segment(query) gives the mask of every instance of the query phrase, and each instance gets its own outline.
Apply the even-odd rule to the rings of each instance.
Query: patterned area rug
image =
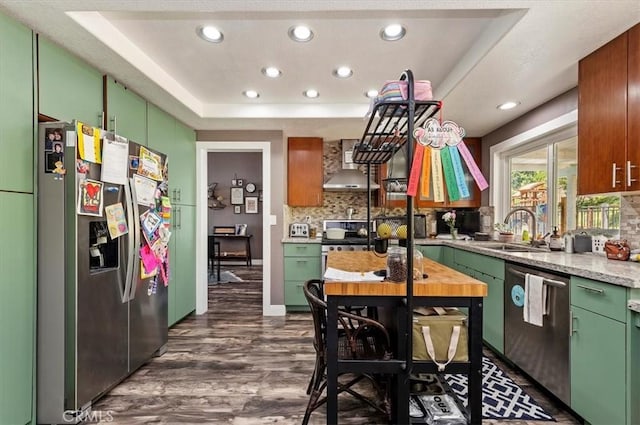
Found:
[[[530,396],[487,357],[483,357],[483,419],[512,419],[523,420],[556,421],[553,417],[549,414]],[[467,389],[467,377],[463,375],[445,375],[445,379],[453,391],[463,402],[466,407]]]

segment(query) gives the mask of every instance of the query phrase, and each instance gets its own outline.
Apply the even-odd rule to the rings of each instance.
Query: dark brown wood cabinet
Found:
[[[415,200],[415,206],[418,208],[475,208],[480,207],[481,199],[481,192],[472,176],[463,162],[463,168],[465,172],[465,177],[470,193],[470,197],[454,201],[450,201],[445,187],[445,202],[435,202],[432,197],[426,198],[418,196]],[[388,176],[388,171],[390,166],[399,166],[406,167],[406,163],[404,158],[400,158],[400,161],[393,161],[394,165],[387,163],[381,165],[378,179],[381,186],[378,202],[380,206],[386,206],[391,208],[396,207],[402,208],[406,207],[406,196],[394,194],[389,197],[384,188],[383,180]],[[481,138],[465,138],[464,140],[466,145],[473,156],[479,167],[481,163]],[[431,189],[430,193],[434,193]]]
[[[637,25],[581,60],[579,64],[578,139],[578,194],[582,195],[633,190],[640,190],[640,153],[637,146],[640,141],[640,61],[640,25]]]
[[[323,139],[312,137],[288,137],[287,160],[288,167],[287,186],[287,202],[290,207],[322,207],[323,201]]]

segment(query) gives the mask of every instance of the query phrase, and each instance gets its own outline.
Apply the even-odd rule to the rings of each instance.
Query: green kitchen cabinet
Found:
[[[572,324],[570,373],[571,381],[571,408],[591,424],[623,424],[628,423],[626,419],[626,409],[625,324],[576,306],[572,305]]]
[[[39,113],[57,120],[70,122],[75,119],[95,127],[102,127],[103,111],[103,77],[100,72],[66,50],[39,35],[38,40],[38,55]]]
[[[172,155],[169,165],[174,170],[180,170],[171,174],[171,187],[177,189],[174,194],[175,202],[184,205],[195,205],[196,197],[195,183],[196,179],[195,173],[196,165],[196,140],[195,131],[187,126],[176,120],[176,136],[175,145],[172,151]],[[173,188],[169,191],[173,192]]]
[[[119,135],[143,145],[147,145],[147,101],[110,77],[106,77],[107,119],[106,126],[108,130],[113,131]]]
[[[497,351],[504,354],[504,287],[505,267],[504,260],[460,249],[454,249],[453,254],[453,268],[487,284],[487,295],[484,299],[483,312],[483,337],[484,341],[491,345]]]
[[[303,285],[305,281],[312,279],[322,279],[321,262],[321,248],[320,244],[306,243],[284,243],[284,293],[285,303],[287,310],[305,310],[309,308],[303,290]]]
[[[173,325],[195,310],[196,298],[195,255],[195,206],[173,206],[172,215],[172,235],[169,248],[170,266],[169,298],[168,302],[169,314],[168,325]]]
[[[154,105],[148,104],[147,114],[148,124],[148,146],[156,149],[166,154],[169,160],[169,168],[170,182],[169,193],[172,203],[182,205],[195,205],[195,132],[172,117]]]
[[[33,35],[31,30],[10,18],[0,13],[0,144],[2,151],[0,158],[0,190],[29,193],[33,193],[34,189],[34,87]]]
[[[426,245],[421,245],[417,247],[424,257],[433,260],[437,262],[442,263],[442,246]]]
[[[454,248],[446,246],[442,246],[441,262],[442,264],[448,267],[453,268],[454,258]]]
[[[487,284],[488,295],[484,298],[483,313],[483,339],[500,353],[504,353],[504,287],[505,283],[503,279],[488,275],[481,272],[475,272],[475,278]]]
[[[35,209],[34,195],[4,192],[0,192],[0,205],[8,206],[0,209],[0,293],[0,363],[2,379],[0,379],[0,424],[25,424],[31,422],[34,386],[35,322],[35,297],[36,277],[34,213]]]

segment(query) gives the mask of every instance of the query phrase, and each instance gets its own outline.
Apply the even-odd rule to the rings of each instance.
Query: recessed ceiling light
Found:
[[[218,43],[223,41],[224,37],[220,30],[215,27],[211,26],[202,26],[197,28],[197,33],[200,37],[209,42]]]
[[[497,106],[498,109],[503,110],[507,110],[512,109],[519,105],[519,102],[511,101],[507,101],[509,102],[506,102]]]
[[[374,89],[372,89],[365,92],[365,96],[369,98],[374,98],[379,95],[377,94],[379,93],[378,90]]]
[[[290,28],[288,32],[290,38],[295,41],[300,42],[307,42],[312,39],[314,35],[312,31],[309,27],[302,25],[298,25]]]
[[[262,73],[266,76],[272,78],[276,78],[280,76],[281,72],[278,68],[270,66],[271,67],[266,67],[262,69]]]
[[[249,98],[254,99],[259,97],[259,93],[257,91],[253,90],[247,90],[243,92],[244,95]]]
[[[391,24],[382,29],[380,33],[380,37],[384,40],[389,41],[394,41],[402,39],[406,33],[406,29],[402,25],[398,24]]]
[[[316,98],[319,96],[319,92],[317,90],[313,89],[309,89],[303,92],[303,93],[306,97],[311,98]]]
[[[353,73],[352,69],[346,66],[341,66],[339,67],[333,71],[334,76],[338,77],[339,78],[347,78],[353,75]]]

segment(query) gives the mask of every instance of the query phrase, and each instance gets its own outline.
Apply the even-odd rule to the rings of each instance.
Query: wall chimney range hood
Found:
[[[328,178],[328,179],[323,185],[324,191],[367,191],[367,176],[357,168],[357,164],[353,163],[352,156],[354,147],[358,140],[351,140],[341,139],[342,159],[342,168],[337,172]],[[371,180],[370,186],[372,190],[379,189],[380,186]]]

